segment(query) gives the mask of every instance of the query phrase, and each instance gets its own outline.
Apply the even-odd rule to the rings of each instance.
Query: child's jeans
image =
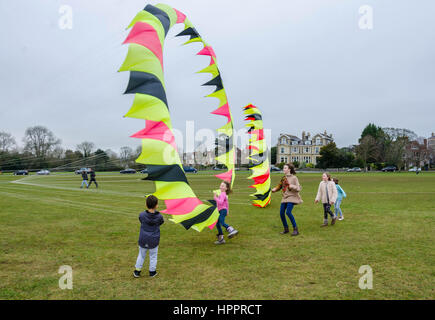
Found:
[[[227,215],[227,209],[223,209],[219,211],[219,217],[216,225],[218,232],[219,235],[223,235],[222,227],[221,226],[225,227],[226,229],[230,226],[225,223],[225,219]]]
[[[335,213],[338,217],[338,213],[339,214],[341,218],[343,216],[342,211],[340,207],[342,199],[337,199],[335,203]]]
[[[285,215],[287,214],[292,224],[293,228],[295,228],[297,227],[295,219],[292,213],[292,210],[294,206],[294,203],[289,203],[291,202],[287,203],[281,203],[280,212],[280,216],[284,227],[287,228],[288,228],[288,223],[287,223]]]
[[[88,188],[88,185],[89,187],[88,182],[87,180],[83,180],[81,186],[82,189],[83,187],[83,186],[85,183]]]
[[[323,203],[324,211],[324,219],[327,220],[328,220],[328,212],[331,216],[331,218],[335,218],[336,217],[334,213],[331,210],[331,205],[328,203]]]
[[[147,250],[149,250],[150,261],[149,270],[150,272],[156,271],[157,262],[158,250],[158,245],[156,248],[150,249],[143,248],[139,246],[139,253],[137,259],[137,261],[135,267],[137,270],[141,270],[143,266],[146,256]]]

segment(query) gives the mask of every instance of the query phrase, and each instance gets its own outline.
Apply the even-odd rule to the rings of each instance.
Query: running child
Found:
[[[334,183],[335,183],[338,195],[337,194],[337,199],[334,206],[335,208],[335,214],[337,217],[339,213],[339,217],[338,220],[344,220],[344,217],[340,206],[343,199],[346,198],[346,194],[339,184],[339,180],[337,178],[333,178]]]
[[[331,225],[335,224],[337,218],[334,213],[332,213],[331,209],[331,205],[335,204],[337,197],[337,189],[334,184],[331,180],[331,175],[325,172],[322,176],[322,181],[320,182],[316,198],[314,203],[322,202],[324,210],[324,222],[320,227],[324,227],[328,226],[328,214],[332,217]]]
[[[270,190],[274,193],[282,189],[282,199],[280,209],[280,215],[281,219],[284,229],[280,234],[285,234],[289,233],[289,227],[286,218],[286,213],[289,218],[292,224],[293,228],[293,232],[290,236],[295,236],[299,235],[298,228],[294,217],[292,213],[294,206],[302,203],[303,202],[299,194],[302,188],[296,176],[295,168],[293,164],[285,164],[283,167],[284,176],[276,187]]]
[[[228,238],[230,239],[235,236],[239,231],[225,223],[225,219],[228,214],[229,205],[228,202],[228,195],[232,192],[230,187],[230,183],[226,181],[223,181],[220,186],[220,190],[221,192],[219,196],[214,192],[214,199],[216,202],[219,213],[219,217],[216,225],[218,232],[218,240],[214,244],[225,244],[224,235],[222,230],[222,226],[225,227],[228,234]]]
[[[147,210],[139,214],[139,222],[141,223],[140,232],[138,243],[139,247],[139,252],[133,274],[135,278],[139,277],[145,260],[147,251],[149,251],[150,260],[149,269],[149,276],[154,278],[157,274],[156,268],[157,264],[158,247],[160,240],[160,227],[164,222],[163,216],[157,211],[158,199],[153,195],[149,195],[146,200]]]

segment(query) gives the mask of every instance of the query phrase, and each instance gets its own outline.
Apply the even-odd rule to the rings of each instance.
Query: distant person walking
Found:
[[[86,184],[86,187],[89,188],[88,179],[88,175],[86,171],[84,169],[82,172],[82,183],[80,188],[83,188],[83,185]]]
[[[91,185],[93,181],[96,186],[96,188],[98,188],[98,184],[96,180],[96,174],[94,170],[92,169],[90,169],[90,179],[91,177],[89,184],[88,189]]]
[[[333,178],[333,180],[336,186],[337,192],[337,199],[334,206],[335,208],[335,214],[337,217],[339,216],[338,220],[344,220],[344,217],[340,206],[343,199],[347,196],[345,192],[341,187],[339,184],[339,180],[337,178]]]
[[[284,230],[281,234],[289,233],[289,227],[286,218],[286,213],[292,224],[293,228],[293,232],[290,236],[295,236],[299,235],[298,228],[294,217],[292,213],[294,206],[302,203],[303,202],[299,194],[302,188],[296,176],[295,168],[293,164],[285,164],[283,168],[284,176],[276,187],[270,191],[275,192],[282,190],[282,199],[280,209],[280,215]]]
[[[337,189],[335,185],[331,180],[331,175],[325,172],[322,176],[322,181],[320,182],[316,198],[314,203],[322,202],[324,210],[324,222],[320,227],[324,227],[328,226],[328,214],[332,217],[331,225],[334,225],[337,219],[335,215],[331,210],[331,206],[335,203],[338,195],[337,193]]]

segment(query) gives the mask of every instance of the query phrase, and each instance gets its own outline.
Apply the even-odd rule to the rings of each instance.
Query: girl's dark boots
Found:
[[[299,235],[298,228],[296,227],[297,228],[293,228],[293,234],[292,232],[291,236],[295,236]]]
[[[289,228],[288,227],[284,227],[284,231],[280,232],[280,234],[285,234],[289,233]]]

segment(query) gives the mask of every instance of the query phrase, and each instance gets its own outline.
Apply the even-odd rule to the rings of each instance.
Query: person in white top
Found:
[[[328,214],[332,217],[331,225],[334,225],[337,219],[336,215],[331,211],[331,206],[336,202],[338,194],[335,184],[331,179],[331,175],[325,171],[322,176],[322,181],[320,182],[316,198],[315,199],[315,203],[322,202],[324,210],[324,222],[320,227],[324,227],[328,226]]]

